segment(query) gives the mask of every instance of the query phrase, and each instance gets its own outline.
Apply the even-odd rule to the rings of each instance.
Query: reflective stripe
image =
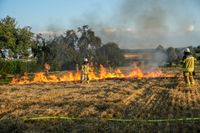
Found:
[[[200,117],[195,117],[189,118],[185,117],[181,118],[175,118],[169,119],[171,118],[161,119],[128,119],[112,118],[102,118],[100,119],[92,117],[93,118],[82,118],[76,117],[78,118],[73,117],[57,116],[44,116],[42,117],[34,117],[30,118],[26,117],[23,117],[22,120],[27,121],[39,121],[43,120],[58,119],[62,119],[72,121],[72,120],[76,120],[83,121],[88,120],[92,121],[91,120],[95,121],[99,120],[100,122],[100,120],[104,121],[108,121],[125,122],[144,122],[153,123],[158,122],[156,123],[165,122],[180,122],[185,121],[183,122],[190,121],[188,122],[195,121],[200,121]]]

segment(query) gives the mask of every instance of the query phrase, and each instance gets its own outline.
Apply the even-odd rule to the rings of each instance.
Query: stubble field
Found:
[[[196,78],[196,85],[190,88],[186,87],[182,76],[174,78],[125,79],[114,79],[95,81],[91,81],[89,84],[76,82],[48,83],[42,83],[26,85],[4,85],[0,86],[0,132],[103,132],[152,132],[156,131],[173,132],[196,132],[200,131],[200,127],[198,118],[200,117],[200,89],[199,85],[200,79]],[[58,117],[63,117],[63,119]]]

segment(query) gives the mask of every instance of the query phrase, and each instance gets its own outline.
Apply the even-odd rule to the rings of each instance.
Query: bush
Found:
[[[121,66],[124,64],[125,60],[123,52],[118,46],[116,43],[108,43],[104,45],[101,48],[97,49],[96,53],[98,62],[100,64],[102,64],[106,66],[116,67]]]
[[[38,68],[37,63],[36,65],[36,61],[32,61],[18,60],[0,60],[0,75],[9,74],[21,74],[25,72],[35,72]]]

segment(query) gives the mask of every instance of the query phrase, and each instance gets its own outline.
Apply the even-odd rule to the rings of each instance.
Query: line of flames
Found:
[[[128,74],[126,75],[119,69],[114,70],[113,72],[107,71],[107,69],[102,65],[100,65],[100,69],[99,74],[96,74],[93,68],[91,68],[89,75],[89,79],[92,80],[98,80],[112,78],[147,78],[166,77],[170,77],[171,75],[164,74],[160,69],[156,69],[155,71],[146,73],[143,73],[141,69],[140,68],[135,66],[132,71]],[[42,83],[52,83],[61,82],[80,81],[81,79],[81,72],[75,72],[69,71],[67,72],[61,76],[56,76],[55,74],[51,74],[47,76],[46,76],[44,72],[41,72],[35,73],[34,77],[32,79],[27,75],[25,75],[19,78],[13,78],[11,82],[11,84],[23,84]]]

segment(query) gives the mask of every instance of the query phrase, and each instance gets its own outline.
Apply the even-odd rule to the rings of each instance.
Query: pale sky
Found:
[[[75,28],[87,24],[101,37],[104,43],[109,42],[115,42],[119,44],[121,48],[128,48],[132,49],[137,48],[154,48],[160,44],[166,47],[172,46],[177,47],[184,47],[192,45],[195,46],[200,45],[200,0],[0,0],[0,18],[3,18],[8,15],[15,18],[19,26],[31,26],[33,32],[38,33],[38,32],[47,33],[52,31],[54,32],[63,33],[65,30]]]

